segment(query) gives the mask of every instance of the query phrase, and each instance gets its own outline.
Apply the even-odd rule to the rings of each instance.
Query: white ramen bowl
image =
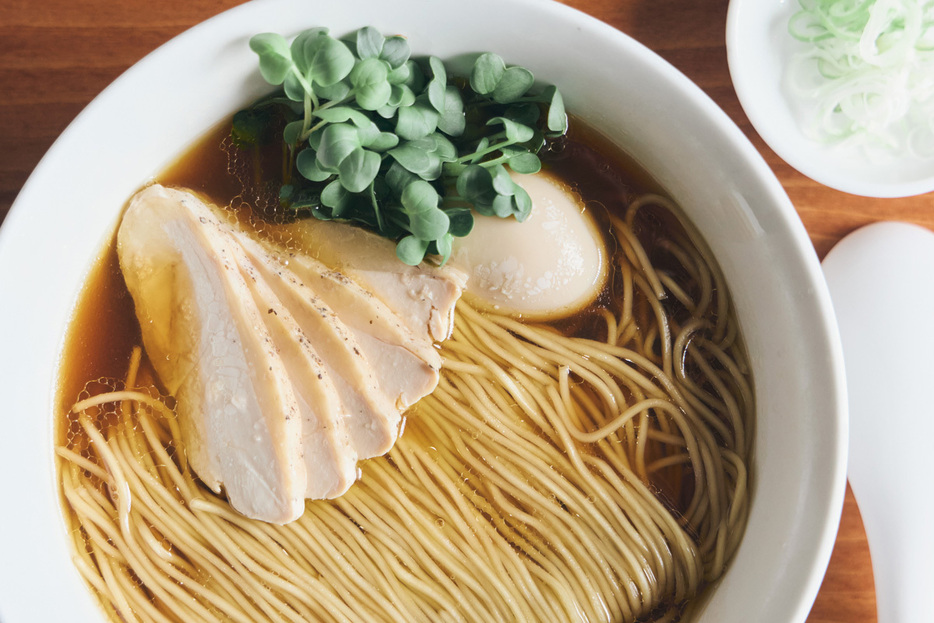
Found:
[[[730,284],[752,362],[758,406],[751,512],[744,540],[723,579],[711,594],[699,621],[777,623],[804,622],[820,585],[833,545],[845,490],[845,387],[836,327],[818,261],[802,225],[777,180],[745,137],[700,89],[655,54],[613,28],[560,4],[535,0],[474,0],[467,11],[462,3],[421,0],[314,2],[306,0],[258,0],[228,11],[188,31],[142,60],[102,93],[59,138],[25,185],[0,232],[0,375],[3,385],[5,427],[0,438],[0,621],[101,621],[102,615],[72,564],[58,497],[52,445],[56,370],[67,324],[86,272],[111,235],[126,198],[199,136],[241,105],[267,90],[246,41],[262,30],[294,34],[307,26],[326,25],[339,34],[368,24],[409,36],[415,51],[446,57],[489,49],[560,86],[569,108],[636,158],[685,209],[714,250]]]

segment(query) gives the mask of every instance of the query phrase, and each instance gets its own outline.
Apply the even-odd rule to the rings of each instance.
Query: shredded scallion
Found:
[[[851,143],[875,152],[906,153],[923,158],[934,157],[934,0],[799,0],[801,7],[789,21],[789,33],[802,44],[788,67],[787,84],[805,118],[804,131],[815,140],[831,143]]]

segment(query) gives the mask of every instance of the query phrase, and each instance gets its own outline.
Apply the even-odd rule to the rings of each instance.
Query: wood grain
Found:
[[[232,0],[13,0],[0,0],[0,221],[5,216],[26,178],[55,139],[91,99],[127,68],[162,43],[191,26],[239,2]],[[724,37],[727,0],[567,0],[567,4],[609,23],[648,46],[691,78],[733,119],[763,155],[787,191],[811,237],[820,258],[843,236],[862,225],[881,219],[911,221],[934,229],[934,193],[914,198],[880,200],[858,197],[831,190],[799,174],[775,155],[756,134],[742,110],[732,86],[727,64]],[[809,618],[809,623],[868,623],[876,620],[872,571],[864,529],[852,493],[848,489],[834,552],[822,587]],[[49,189],[50,201],[61,200],[59,189]]]

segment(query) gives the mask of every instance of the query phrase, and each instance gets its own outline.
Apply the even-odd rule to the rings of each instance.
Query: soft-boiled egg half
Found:
[[[590,211],[585,206],[582,198],[566,184],[547,172],[543,171],[535,174],[511,174],[530,196],[533,206],[529,216],[522,224],[514,219],[475,215],[475,227],[469,236],[457,240],[451,260],[453,264],[468,273],[467,296],[476,305],[535,319],[558,318],[582,309],[599,295],[607,279],[607,263],[605,242]]]

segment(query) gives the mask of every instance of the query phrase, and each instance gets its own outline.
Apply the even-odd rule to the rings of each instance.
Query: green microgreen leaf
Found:
[[[514,102],[526,94],[534,83],[534,75],[528,70],[521,67],[514,66],[506,69],[492,93],[493,100],[500,103],[509,103]]]
[[[399,197],[407,186],[419,179],[417,175],[409,171],[395,160],[387,171],[384,179],[389,189],[393,192],[395,196]]]
[[[449,258],[453,250],[453,234],[447,233],[435,240],[437,254],[441,256],[442,259],[441,264],[443,266]]]
[[[539,123],[541,116],[541,110],[538,104],[534,102],[522,102],[510,104],[503,115],[517,123],[532,127],[536,127]]]
[[[511,143],[522,143],[531,140],[535,134],[532,128],[514,121],[505,117],[494,117],[488,121],[488,125],[502,124],[507,138]]]
[[[463,98],[458,88],[452,85],[448,85],[445,90],[445,99],[444,110],[438,121],[438,129],[452,137],[458,137],[462,135],[466,126],[466,119]]]
[[[426,150],[422,148],[410,141],[402,144],[388,152],[399,164],[412,173],[419,174],[428,170],[431,165],[429,154]]]
[[[291,146],[299,144],[300,137],[303,129],[304,122],[302,120],[299,120],[288,123],[283,130],[283,139],[286,144]]]
[[[357,31],[356,36],[356,53],[360,59],[378,58],[382,52],[385,40],[382,34],[373,27],[367,26]]]
[[[330,208],[331,208],[331,218],[339,218],[351,208],[353,196],[350,192],[346,190],[339,180],[334,180],[325,187],[321,193],[321,203]]]
[[[374,57],[369,57],[357,63],[349,76],[355,90],[356,103],[364,110],[375,111],[388,103],[392,91],[392,86],[387,80],[390,68],[386,62]]]
[[[484,95],[488,95],[492,93],[501,79],[506,69],[503,59],[494,53],[484,53],[477,58],[473,66],[469,81],[471,87],[477,94]]]
[[[457,157],[457,148],[449,139],[442,134],[437,132],[425,138],[426,144],[430,150],[438,155],[443,161],[454,161]]]
[[[305,78],[309,84],[314,83],[325,87],[338,82],[349,75],[355,64],[355,57],[345,43],[329,36],[326,29],[311,29],[300,34],[293,42],[291,48],[292,57],[298,70]]]
[[[288,42],[281,35],[273,33],[263,33],[254,36],[250,39],[249,46],[259,57],[260,72],[265,80],[271,84],[276,85],[282,84],[286,76],[292,69],[294,65]]]
[[[326,170],[336,170],[344,159],[355,149],[360,148],[361,144],[357,130],[352,124],[334,124],[326,127],[321,134],[320,144],[317,148],[317,157],[319,165]]]
[[[497,165],[490,171],[492,175],[492,188],[500,195],[512,196],[517,186],[510,176],[505,167],[501,165]]]
[[[319,100],[323,100],[340,101],[347,97],[351,91],[351,85],[347,77],[328,86],[315,84],[314,91]]]
[[[305,85],[301,82],[301,78],[295,73],[290,73],[285,76],[283,83],[284,92],[289,99],[296,102],[303,102],[307,93]]]
[[[397,135],[389,132],[381,132],[369,142],[364,142],[363,146],[380,153],[396,147],[399,143],[399,139]]]
[[[347,121],[352,121],[358,128],[373,123],[365,113],[348,106],[338,106],[329,108],[319,108],[314,111],[314,115],[320,119],[332,123],[343,123]]]
[[[372,184],[380,168],[381,160],[379,154],[361,147],[357,147],[348,154],[340,163],[339,167],[340,181],[344,188],[353,193],[360,193]]]
[[[543,99],[548,105],[548,111],[546,125],[549,131],[560,136],[566,133],[568,128],[568,123],[567,116],[562,96],[555,86],[549,85],[543,93]]]
[[[403,238],[397,243],[396,250],[396,254],[399,259],[406,264],[414,266],[419,264],[424,258],[430,241],[420,239],[412,234]]]
[[[316,152],[312,149],[308,148],[301,151],[296,158],[296,167],[301,175],[307,179],[314,182],[323,182],[333,174],[318,167]]]
[[[415,101],[416,97],[415,94],[410,87],[404,84],[398,85],[391,85],[391,93],[387,104],[394,109],[411,106]]]
[[[426,77],[419,64],[409,58],[405,64],[408,69],[408,76],[402,84],[404,84],[410,88],[414,93],[421,93],[425,88],[427,82]]]
[[[437,210],[440,198],[437,192],[431,184],[422,180],[415,180],[406,186],[401,196],[401,201],[403,206],[408,214],[413,214]]]
[[[450,224],[449,232],[452,236],[461,237],[467,236],[473,228],[474,222],[474,216],[469,208],[450,208],[445,210],[449,218]]]
[[[443,114],[445,110],[445,94],[447,83],[447,79],[446,70],[441,60],[433,56],[429,58],[429,66],[431,70],[432,76],[428,86],[428,98],[431,105],[439,114]]]
[[[485,136],[479,140],[475,149],[475,157],[469,160],[473,163],[479,162],[488,150],[489,149],[490,141],[489,137]]]
[[[474,226],[474,213],[526,219],[531,211],[531,199],[509,173],[536,174],[543,166],[537,154],[548,138],[565,133],[568,119],[560,93],[554,86],[536,89],[533,74],[523,67],[509,66],[495,53],[480,54],[466,80],[450,77],[443,61],[436,57],[412,58],[408,41],[402,36],[385,37],[373,27],[364,27],[338,40],[324,28],[313,28],[300,33],[290,44],[280,35],[265,33],[251,38],[250,47],[257,53],[262,77],[282,90],[237,113],[230,134],[237,145],[261,145],[282,128],[286,169],[279,197],[282,205],[320,219],[339,219],[357,223],[395,241],[398,258],[415,265],[429,253],[446,261],[452,252],[454,238],[468,235]]]
[[[493,199],[492,206],[493,214],[501,218],[505,218],[512,215],[514,211],[513,200],[512,195],[498,195]]]
[[[533,205],[530,197],[525,189],[517,185],[517,188],[513,198],[515,209],[514,215],[517,221],[522,222],[530,215]]]
[[[497,195],[493,187],[492,176],[488,169],[479,165],[473,164],[466,167],[458,177],[456,183],[456,188],[459,195],[472,204],[479,213],[486,215],[493,215],[492,203]]]
[[[508,158],[507,162],[509,166],[514,172],[522,174],[533,174],[539,172],[541,168],[541,161],[536,154],[528,152],[521,152]]]
[[[407,186],[401,195],[401,201],[409,220],[411,233],[422,240],[431,241],[439,239],[448,232],[450,225],[448,215],[438,207],[440,198],[437,192],[431,184],[422,180],[416,180]]]
[[[393,36],[385,38],[380,55],[381,59],[387,61],[393,69],[399,68],[409,60],[410,50],[407,40],[403,37],[399,36]]]
[[[395,130],[401,139],[412,140],[427,136],[435,131],[440,117],[439,113],[427,102],[427,98],[417,98],[412,105],[398,110]]]
[[[366,123],[357,125],[358,137],[362,146],[366,147],[374,143],[379,140],[382,133],[377,125],[368,119]]]
[[[323,134],[323,128],[319,127],[312,131],[308,136],[308,144],[312,149],[319,150],[321,142],[321,138]]]
[[[406,83],[409,79],[411,75],[411,67],[407,64],[403,64],[398,67],[392,68],[387,76],[387,80],[393,85],[401,85]]]
[[[440,208],[427,211],[410,214],[410,231],[416,236],[424,240],[436,240],[446,234],[450,226],[449,218]]]

